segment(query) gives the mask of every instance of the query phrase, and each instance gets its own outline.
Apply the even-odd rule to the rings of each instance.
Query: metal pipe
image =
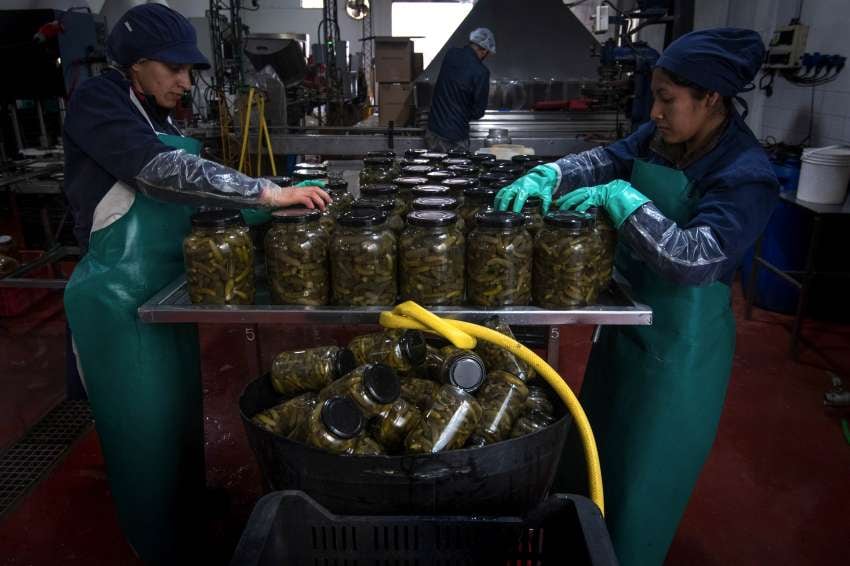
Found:
[[[25,148],[21,134],[20,128],[17,116],[16,107],[16,103],[14,100],[9,107],[10,109],[10,117],[13,129],[15,139],[17,146],[17,152],[21,151]]]

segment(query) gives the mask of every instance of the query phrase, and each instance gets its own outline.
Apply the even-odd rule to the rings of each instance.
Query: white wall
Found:
[[[747,94],[750,105],[750,116],[747,121],[755,134],[761,138],[771,137],[787,143],[800,143],[808,134],[812,91],[812,87],[797,87],[776,76],[773,97],[767,98],[762,91]],[[696,0],[695,29],[720,26],[746,27],[759,31],[767,44],[775,27],[785,26],[796,15],[800,0]],[[850,64],[835,81],[814,89],[813,132],[809,145],[850,144]],[[846,0],[805,0],[800,21],[810,26],[806,52],[836,53],[850,57],[850,42],[846,39],[850,33],[850,2]]]

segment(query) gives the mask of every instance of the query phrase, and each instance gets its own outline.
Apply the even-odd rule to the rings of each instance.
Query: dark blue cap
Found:
[[[758,33],[751,30],[731,28],[717,28],[691,32],[679,38],[668,46],[655,65],[669,71],[705,89],[718,92],[721,96],[733,96],[744,90],[747,85],[753,81],[763,62],[765,50],[764,45]]]
[[[108,51],[110,58],[122,66],[127,67],[142,59],[149,59],[176,65],[190,65],[201,70],[210,68],[209,60],[198,49],[195,29],[185,17],[172,9],[159,4],[143,4],[128,10],[118,21],[113,28],[108,39]]]

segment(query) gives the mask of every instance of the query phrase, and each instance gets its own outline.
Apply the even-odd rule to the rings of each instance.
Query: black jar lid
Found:
[[[452,172],[444,170],[435,170],[426,174],[427,180],[435,180],[442,181],[442,180],[454,177],[454,175]]]
[[[521,214],[505,211],[496,211],[483,211],[476,214],[475,219],[478,226],[492,227],[497,228],[507,228],[520,227],[525,224],[525,219]]]
[[[328,191],[347,191],[348,187],[348,182],[344,179],[340,177],[329,177],[325,187]]]
[[[442,163],[445,166],[470,166],[472,163],[471,159],[465,158],[450,157],[443,160]]]
[[[448,226],[457,223],[457,216],[454,212],[429,209],[419,209],[408,213],[406,217],[408,224],[417,226],[432,227]],[[425,199],[416,199],[420,201]]]
[[[386,216],[376,209],[358,208],[347,211],[337,218],[337,222],[343,226],[359,227],[376,226],[383,224],[386,220]]]
[[[211,210],[199,212],[192,215],[190,220],[192,226],[205,228],[224,227],[244,224],[243,218],[239,210],[227,209],[222,209],[218,210]]]
[[[405,151],[404,156],[407,158],[420,158],[423,154],[428,153],[428,149],[409,149]]]
[[[411,204],[414,211],[437,210],[452,211],[457,209],[459,203],[458,203],[457,199],[447,196],[445,197],[424,197],[414,198]]]
[[[375,156],[373,157],[367,157],[363,159],[364,165],[368,167],[372,166],[379,167],[390,167],[393,162],[393,158],[385,157]]]
[[[405,356],[414,366],[418,366],[425,362],[427,351],[427,344],[423,335],[420,331],[414,330],[406,330],[402,335],[399,342],[402,352]]]
[[[353,438],[360,434],[365,424],[365,419],[362,411],[354,401],[348,397],[344,396],[335,396],[326,400],[323,404],[321,411],[321,419],[326,428],[334,435],[343,439],[348,439]]]
[[[411,191],[413,198],[425,197],[448,196],[451,194],[450,188],[442,185],[419,185],[412,188]]]
[[[295,165],[294,169],[320,170],[327,171],[327,165],[320,163],[300,162]]]
[[[437,152],[427,152],[422,154],[421,153],[421,157],[427,159],[431,161],[441,161],[449,156],[445,153]]]
[[[497,189],[490,187],[472,187],[464,189],[463,193],[466,198],[478,202],[492,202],[498,192]]]
[[[393,182],[394,184],[403,186],[407,187],[411,187],[420,185],[424,185],[428,183],[428,179],[424,177],[418,176],[407,176],[396,178]]]
[[[432,166],[425,164],[417,164],[415,165],[409,165],[403,166],[401,170],[402,174],[409,176],[422,176],[427,174],[434,170]]]
[[[573,211],[554,211],[544,215],[544,223],[548,225],[555,226],[561,228],[578,231],[587,229],[592,226],[592,217],[586,214]]]
[[[327,178],[327,171],[322,169],[296,169],[293,173],[294,178],[300,178],[304,180],[319,179],[323,179]]]
[[[397,400],[401,392],[400,381],[395,371],[391,367],[378,363],[376,364],[370,364],[364,369],[363,378],[363,384],[367,394],[379,404],[387,404],[392,403]]]
[[[289,176],[267,176],[266,179],[272,182],[281,187],[290,186],[293,184],[293,179]]]
[[[476,153],[471,156],[471,160],[475,163],[482,163],[494,161],[496,160],[496,156],[494,154],[486,153]]]
[[[419,157],[405,157],[401,162],[402,167],[413,166],[417,165],[422,166],[427,166],[431,163],[429,160]]]
[[[476,182],[475,178],[465,177],[454,177],[442,181],[441,184],[447,187],[464,189],[469,188],[475,186]]]
[[[463,158],[467,159],[471,158],[472,154],[468,150],[456,149],[450,149],[446,152],[449,158]]]
[[[520,155],[515,155],[511,157],[511,162],[518,164],[524,165],[526,163],[530,161],[539,160],[535,155],[530,155],[522,154]]]
[[[272,220],[276,223],[290,224],[305,223],[319,220],[323,214],[317,209],[310,209],[302,207],[293,207],[274,211],[272,214]]]
[[[396,157],[396,153],[394,151],[386,150],[378,150],[376,151],[371,151],[367,152],[366,156],[367,158],[376,157],[381,157],[388,158],[392,159]]]
[[[485,380],[486,372],[484,365],[480,357],[471,353],[469,354],[461,354],[454,357],[448,367],[446,376],[449,383],[469,393],[475,392]]]
[[[499,189],[509,185],[515,180],[512,176],[491,172],[483,174],[479,177],[479,185]]]
[[[337,377],[340,377],[347,374],[355,369],[357,365],[356,358],[353,352],[347,348],[340,348],[336,353],[334,360],[334,371]]]
[[[465,176],[471,176],[475,174],[477,170],[474,166],[468,165],[451,165],[447,167],[448,171],[456,175]]]
[[[508,160],[504,162],[495,162],[496,164],[490,168],[490,171],[504,172],[510,175],[518,175],[522,174],[524,170],[523,166],[518,164],[514,164]]]
[[[378,196],[389,197],[398,193],[398,187],[391,184],[368,184],[360,187],[360,194],[368,196]]]
[[[377,210],[385,214],[391,212],[395,206],[395,200],[391,198],[365,197],[356,200],[352,202],[351,207],[353,209],[366,209]]]

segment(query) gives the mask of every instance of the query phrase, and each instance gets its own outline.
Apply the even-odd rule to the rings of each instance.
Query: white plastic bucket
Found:
[[[848,184],[850,180],[850,148],[838,146],[821,147],[804,150],[802,158],[802,165],[797,194],[797,199],[820,204],[842,204],[847,196]]]

